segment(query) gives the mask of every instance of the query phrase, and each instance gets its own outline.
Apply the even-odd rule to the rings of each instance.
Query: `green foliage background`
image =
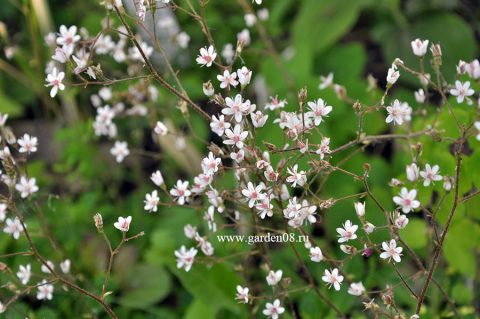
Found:
[[[131,234],[144,231],[148,234],[126,246],[117,258],[109,290],[115,292],[107,298],[121,318],[164,318],[173,319],[248,318],[248,307],[234,302],[235,286],[243,282],[239,272],[234,271],[237,258],[211,267],[196,264],[188,274],[176,269],[173,251],[182,244],[188,244],[183,234],[183,226],[188,223],[201,225],[201,213],[182,208],[161,208],[157,214],[144,213],[142,205],[144,194],[152,189],[148,174],[158,167],[165,174],[167,185],[171,185],[180,177],[193,177],[192,169],[178,155],[151,147],[162,154],[161,160],[151,160],[138,156],[126,163],[127,169],[113,163],[108,153],[109,142],[95,139],[92,127],[93,108],[87,97],[99,88],[67,88],[56,101],[49,101],[48,92],[44,87],[44,66],[50,55],[42,40],[45,32],[62,24],[84,26],[93,34],[99,30],[105,11],[94,0],[50,1],[44,3],[51,15],[51,20],[40,15],[28,0],[11,0],[2,5],[0,20],[5,23],[10,37],[2,43],[19,45],[19,52],[11,62],[15,72],[0,68],[0,113],[10,113],[12,126],[50,127],[49,141],[40,139],[40,147],[49,143],[55,152],[32,161],[28,167],[29,175],[37,177],[44,200],[41,208],[64,251],[61,256],[51,251],[46,240],[38,239],[40,250],[57,262],[67,257],[73,260],[73,272],[82,274],[77,279],[80,284],[95,291],[100,291],[107,259],[104,243],[96,233],[92,218],[95,211],[103,214],[107,234],[114,242],[120,240],[120,233],[111,226],[118,216],[133,215]],[[459,59],[470,61],[478,55],[478,43],[480,6],[473,1],[441,0],[422,1],[368,0],[264,0],[271,13],[266,26],[280,51],[291,46],[296,54],[283,64],[297,89],[308,87],[309,99],[321,97],[335,108],[322,130],[331,139],[334,148],[356,137],[357,118],[350,105],[339,100],[333,90],[318,91],[319,75],[335,72],[335,82],[346,86],[349,95],[368,105],[380,99],[381,90],[367,91],[366,75],[370,73],[377,77],[382,87],[390,63],[397,57],[416,68],[418,62],[411,52],[410,41],[418,37],[441,43],[444,54],[443,71],[448,82],[454,82],[455,66]],[[475,318],[473,306],[480,298],[479,282],[480,198],[460,205],[444,247],[442,265],[435,275],[458,305],[465,318]],[[399,189],[387,187],[390,178],[402,176],[406,164],[411,163],[408,149],[401,143],[375,146],[373,151],[358,154],[344,167],[361,175],[365,163],[371,164],[370,178],[373,192],[388,209],[393,209],[392,197]],[[104,317],[99,306],[83,298],[72,298],[73,294],[56,286],[54,301],[42,303],[35,301],[33,293],[17,302],[9,311],[5,318],[28,318]],[[289,100],[288,110],[296,110],[294,91],[289,89],[273,59],[265,55],[257,58],[258,51],[266,48],[254,30],[252,48],[246,50],[243,58],[254,73],[263,76],[271,94]],[[235,42],[237,32],[244,28],[243,14],[235,1],[211,0],[207,7],[207,19],[219,48],[229,42]],[[207,43],[195,22],[178,13],[180,25],[192,38],[189,51],[192,63],[180,68],[180,78],[194,101],[205,101],[200,84],[214,77],[215,71],[197,67],[192,61],[198,49]],[[391,267],[379,267],[376,260],[355,258],[344,266],[354,281],[363,280],[366,286],[372,289],[396,280]],[[341,201],[323,215],[318,241],[324,247],[337,247],[335,230],[346,218],[355,219],[352,201]],[[431,235],[423,218],[417,216],[401,234],[421,257],[429,258],[432,251]],[[445,175],[453,175],[455,162],[447,143],[440,144],[424,136],[422,158],[439,165]],[[469,142],[472,153],[465,157],[462,173],[462,194],[480,185],[480,143],[472,138]],[[334,318],[334,313],[311,292],[291,296],[298,305],[301,318]],[[362,184],[339,174],[333,174],[327,184],[321,198],[337,198],[362,191]],[[155,106],[155,118],[167,118],[188,133],[183,117],[175,107],[176,99],[160,88],[160,97]],[[148,118],[120,124],[122,133],[132,146],[148,143],[148,127],[156,120]],[[290,249],[272,249],[273,264],[296,283],[301,282]],[[399,98],[415,106],[413,91],[419,86],[416,79],[402,73],[401,84],[388,99]],[[427,309],[422,318],[447,318],[452,314],[440,301],[442,296],[432,287]],[[321,287],[342,310],[361,309],[356,298],[347,294],[345,288],[338,294]],[[378,112],[367,115],[365,127],[369,135],[389,132],[382,113]],[[207,122],[192,112],[190,118],[196,134],[207,141],[211,138]],[[257,138],[282,146],[283,140],[276,125],[268,125]],[[249,249],[246,244],[221,245],[213,241],[217,257]],[[1,238],[0,253],[25,250],[26,242]],[[454,125],[445,109],[439,115],[447,136],[459,137]],[[383,215],[367,200],[368,220],[374,224],[384,224]],[[410,308],[415,304],[406,290],[397,289],[401,307]],[[432,203],[432,190],[441,190],[441,183],[432,188],[421,190],[421,203]],[[267,289],[264,281],[265,271],[252,267],[247,273],[256,273],[259,290]],[[453,196],[447,196],[437,218],[445,222]],[[474,112],[459,106],[454,110],[462,120],[473,119]],[[319,282],[324,266],[308,263]],[[38,208],[26,203],[22,209],[32,216]],[[431,119],[412,122],[415,129],[422,129]],[[20,256],[10,266],[14,269],[28,261]],[[414,264],[404,262],[402,271],[415,272]],[[352,318],[367,318],[368,314],[355,310],[351,314]],[[223,181],[228,189],[235,187],[231,175]],[[29,218],[29,229],[40,228],[34,218]],[[187,136],[188,144],[196,148],[195,140]],[[307,160],[300,160],[300,168],[307,169]],[[113,90],[121,90],[126,84],[119,84]],[[202,155],[206,150],[199,146],[197,150]],[[39,272],[39,265],[34,263],[34,271]],[[73,108],[75,116],[66,116]],[[5,291],[0,288],[0,301]],[[376,240],[387,239],[380,234]],[[6,284],[1,274],[0,284]],[[340,251],[326,251],[334,255]],[[309,260],[303,248],[304,259]]]

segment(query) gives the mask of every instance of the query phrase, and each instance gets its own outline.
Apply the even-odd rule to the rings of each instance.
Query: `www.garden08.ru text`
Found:
[[[304,235],[297,235],[293,233],[274,234],[268,233],[265,235],[251,235],[247,236],[243,235],[217,235],[217,241],[226,243],[239,242],[245,242],[252,246],[255,243],[263,243],[261,242],[270,243],[297,242],[301,242],[304,243],[308,241],[308,237]]]

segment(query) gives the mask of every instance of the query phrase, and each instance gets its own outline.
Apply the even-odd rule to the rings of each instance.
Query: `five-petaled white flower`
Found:
[[[420,201],[416,200],[417,190],[413,189],[409,191],[408,190],[407,188],[403,187],[400,192],[399,196],[395,196],[394,195],[393,200],[397,205],[401,206],[402,210],[404,213],[408,213],[412,211],[420,206]]]
[[[324,160],[324,156],[330,153],[330,146],[329,148],[330,138],[328,137],[323,137],[320,144],[318,149],[315,153],[320,155],[320,159]]]
[[[402,229],[406,227],[409,221],[409,219],[404,215],[400,214],[395,220],[394,223],[397,228]]]
[[[20,234],[23,230],[22,224],[18,218],[19,217],[15,217],[13,220],[9,218],[6,219],[5,224],[3,231],[8,234],[11,234],[15,240],[18,240]]]
[[[188,272],[191,268],[193,264],[194,260],[194,259],[198,251],[194,248],[193,247],[188,250],[187,250],[185,246],[182,245],[178,251],[177,249],[174,253],[177,258],[177,268],[182,269],[183,267],[186,272]]]
[[[270,286],[274,286],[278,284],[278,281],[279,283],[281,279],[283,274],[282,270],[275,271],[271,270],[270,270],[266,278],[267,284]]]
[[[168,131],[168,129],[165,124],[160,121],[157,121],[155,128],[154,127],[154,132],[159,135],[162,136],[163,136],[167,135]]]
[[[424,180],[424,186],[429,186],[431,182],[438,181],[442,180],[444,178],[439,174],[439,166],[435,165],[432,167],[428,164],[425,165],[425,169],[424,171],[420,171],[420,175]]]
[[[384,259],[388,259],[390,262],[392,258],[395,262],[400,262],[401,260],[402,253],[403,249],[402,247],[397,247],[397,242],[393,239],[391,239],[390,242],[383,242],[382,245],[382,249],[385,251],[380,254],[380,258]]]
[[[244,103],[242,96],[238,93],[233,99],[229,97],[225,98],[226,107],[222,109],[222,113],[226,115],[230,115],[233,116],[236,122],[241,122],[242,120],[243,115],[247,113],[250,109],[250,105],[246,100]]]
[[[23,137],[18,139],[17,142],[20,146],[19,151],[21,153],[32,153],[37,151],[37,148],[38,142],[37,138],[32,136],[32,137],[28,134],[24,134],[24,136]]]
[[[160,200],[157,190],[155,190],[150,194],[146,194],[144,202],[145,203],[144,210],[148,211],[149,212],[156,212],[157,210],[158,204]]]
[[[392,105],[386,107],[386,109],[388,113],[388,115],[385,122],[388,123],[394,122],[392,123],[395,124],[402,125],[405,120],[406,108],[407,104],[401,103],[399,100],[395,99]]]
[[[336,230],[339,235],[340,238],[338,240],[339,243],[348,242],[349,240],[353,240],[357,238],[357,235],[354,233],[358,230],[358,225],[353,225],[351,221],[347,220],[343,225],[343,228],[337,228]]]
[[[188,181],[177,180],[177,184],[174,188],[170,190],[170,194],[175,197],[176,197],[177,202],[181,205],[186,204],[184,203],[189,201],[189,196],[191,195],[191,191],[188,189],[189,183]]]
[[[240,286],[241,285],[237,285],[236,289],[237,291],[235,299],[239,300],[240,303],[248,303],[249,299],[249,288]]]
[[[34,178],[27,179],[24,175],[20,178],[20,182],[15,185],[15,189],[20,193],[21,198],[25,198],[29,196],[29,195],[38,191],[39,189],[37,185],[36,184],[36,179]]]
[[[231,127],[231,125],[229,122],[225,121],[225,116],[223,115],[219,115],[218,119],[214,114],[212,117],[212,122],[211,120],[210,126],[213,132],[220,136],[222,136],[224,134],[225,130]]]
[[[457,103],[463,103],[464,99],[474,94],[474,90],[470,88],[470,83],[471,82],[467,81],[463,83],[457,80],[456,82],[455,80],[455,88],[451,89],[450,92],[451,95],[456,96]]]
[[[220,88],[224,89],[226,88],[230,88],[230,86],[236,87],[237,86],[239,82],[236,80],[237,76],[237,73],[235,72],[230,73],[228,70],[224,70],[224,71],[223,75],[217,75],[217,79],[221,82],[220,84]]]
[[[362,295],[365,291],[365,288],[362,282],[359,282],[355,283],[351,283],[349,287],[348,292],[351,295],[358,296]]]
[[[117,162],[120,163],[124,160],[124,158],[130,154],[130,151],[129,151],[127,142],[123,141],[116,141],[113,147],[110,151],[111,155],[115,156]]]
[[[246,198],[248,202],[248,206],[251,208],[255,205],[257,201],[262,200],[265,196],[265,195],[261,193],[265,187],[266,186],[262,183],[256,186],[254,186],[252,182],[248,182],[247,187],[248,188],[242,189],[242,193]]]
[[[266,316],[271,318],[272,319],[278,319],[280,314],[284,313],[285,309],[285,308],[281,306],[280,301],[279,299],[275,299],[273,303],[268,303],[267,302],[266,307],[263,311],[263,314]],[[258,0],[256,0],[257,2],[258,4]]]
[[[201,65],[203,66],[210,67],[214,61],[217,55],[217,54],[213,46],[209,46],[208,48],[205,47],[200,49],[200,55],[196,58],[196,62]]]
[[[333,83],[334,74],[331,72],[326,76],[320,76],[320,80],[319,89],[322,90],[326,88],[331,86]]]
[[[44,86],[48,87],[52,86],[50,93],[51,98],[55,97],[59,89],[61,91],[65,89],[65,85],[62,82],[65,76],[65,72],[58,72],[57,68],[55,66],[47,76],[46,80],[47,84]]]
[[[208,156],[203,159],[201,164],[203,172],[208,175],[212,175],[217,172],[219,167],[222,163],[221,158],[218,158],[214,156],[212,152],[209,152]]]
[[[247,137],[249,133],[248,131],[243,131],[242,127],[238,124],[236,124],[233,130],[233,132],[230,128],[225,130],[225,134],[228,139],[224,140],[223,143],[227,145],[234,145],[238,148],[240,149],[244,146],[243,142]]]
[[[286,180],[287,182],[292,184],[292,187],[296,187],[297,185],[302,186],[307,182],[306,172],[302,170],[303,171],[298,172],[298,164],[296,164],[291,168],[287,168],[287,170],[289,175]]]
[[[330,271],[326,269],[325,268],[324,275],[323,277],[322,275],[322,280],[327,283],[330,289],[333,284],[335,290],[338,291],[340,290],[340,286],[344,278],[341,274],[340,276],[337,268],[334,268],[334,269]]]
[[[25,266],[21,265],[19,266],[19,270],[16,275],[19,278],[23,285],[29,284],[27,283],[29,282],[31,275],[31,266],[32,265],[28,264]]]
[[[59,34],[57,38],[56,39],[57,44],[59,45],[71,47],[77,42],[81,39],[80,35],[77,35],[77,28],[76,26],[72,26],[68,28],[64,25],[61,25],[59,30]]]
[[[429,42],[429,40],[423,40],[423,41],[417,38],[417,39],[411,42],[411,45],[413,53],[417,56],[421,57],[425,55],[426,54]]]
[[[114,223],[114,227],[123,232],[127,232],[129,229],[132,218],[133,217],[129,216],[125,218],[123,217],[118,217],[118,221]]]
[[[323,260],[323,254],[320,248],[318,247],[311,247],[309,251],[309,254],[311,261],[315,262],[319,262]]]
[[[305,114],[308,116],[315,120],[314,121],[315,126],[319,126],[323,119],[323,117],[327,117],[327,116],[332,110],[332,106],[330,106],[326,105],[326,103],[323,99],[319,98],[317,101],[309,102],[307,104],[310,110],[310,111]]]
[[[51,300],[53,297],[53,293],[54,289],[53,285],[49,284],[48,285],[48,281],[44,279],[41,283],[38,284],[37,290],[37,299],[40,300],[46,300],[44,299]]]

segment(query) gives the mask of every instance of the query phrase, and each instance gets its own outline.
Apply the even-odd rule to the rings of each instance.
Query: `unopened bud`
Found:
[[[430,49],[432,53],[433,57],[433,65],[437,67],[441,66],[442,64],[442,52],[440,44],[436,43],[438,44],[432,44]]]
[[[301,89],[298,94],[298,98],[300,103],[303,104],[306,102],[307,98],[308,92],[306,87],[305,87]]]
[[[93,218],[95,223],[95,226],[99,232],[103,232],[103,219],[101,214],[100,213],[96,213]]]
[[[360,102],[358,100],[353,104],[353,108],[357,113],[360,112],[361,108],[362,107]]]
[[[214,88],[211,82],[212,81],[207,81],[209,82],[203,83],[203,91],[206,96],[209,97],[213,96],[214,92]]]

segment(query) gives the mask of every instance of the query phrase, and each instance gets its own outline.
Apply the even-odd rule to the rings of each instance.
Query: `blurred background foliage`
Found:
[[[161,208],[159,213],[148,214],[143,211],[143,196],[153,188],[148,177],[153,170],[161,169],[170,187],[178,178],[191,178],[200,162],[191,162],[180,153],[154,144],[150,134],[152,125],[157,119],[167,120],[182,130],[190,147],[201,155],[207,151],[189,134],[193,131],[204,140],[215,140],[203,119],[191,111],[189,117],[192,127],[187,126],[181,112],[175,108],[176,100],[161,88],[158,102],[149,106],[155,112],[147,118],[119,122],[120,134],[133,147],[159,153],[156,160],[134,151],[123,166],[116,165],[108,152],[112,142],[96,139],[91,122],[96,111],[89,101],[90,94],[97,93],[100,87],[68,88],[55,100],[50,99],[44,84],[44,69],[52,52],[42,43],[45,33],[57,30],[61,24],[83,26],[92,34],[101,30],[101,22],[107,12],[94,0],[7,0],[0,11],[2,47],[13,47],[18,51],[10,60],[2,53],[0,57],[0,112],[9,114],[17,133],[26,132],[40,137],[40,152],[28,166],[29,175],[37,177],[43,203],[40,208],[25,203],[23,210],[32,215],[41,210],[48,219],[50,228],[62,249],[52,252],[46,239],[38,238],[39,248],[55,262],[70,258],[79,283],[89,289],[100,291],[107,259],[106,247],[96,232],[92,219],[94,212],[102,212],[108,236],[115,242],[120,240],[120,233],[111,226],[118,216],[133,215],[131,234],[144,231],[147,235],[127,245],[116,259],[108,300],[121,318],[203,318],[248,318],[248,307],[234,302],[235,285],[242,283],[242,273],[235,267],[240,261],[234,258],[213,266],[197,265],[188,273],[176,269],[173,251],[182,244],[190,245],[182,234],[186,223],[202,226],[202,213],[179,207]],[[478,56],[480,3],[476,1],[444,0],[263,0],[270,13],[266,27],[281,55],[282,71],[271,57],[264,53],[266,46],[255,30],[251,29],[253,43],[242,56],[259,83],[263,82],[269,95],[277,95],[290,101],[287,110],[296,110],[296,90],[307,87],[310,100],[321,97],[334,107],[332,115],[322,128],[323,133],[332,138],[333,148],[356,137],[357,118],[350,104],[340,101],[332,89],[318,91],[319,76],[334,72],[336,82],[345,86],[349,95],[368,105],[380,100],[381,90],[367,91],[367,75],[373,75],[383,89],[388,67],[397,56],[415,69],[419,62],[411,52],[410,40],[424,38],[441,44],[444,55],[442,72],[450,83],[454,80],[455,66],[460,59],[469,61]],[[473,306],[479,306],[479,279],[480,201],[478,197],[460,206],[444,248],[445,260],[435,274],[466,318],[475,318]],[[346,169],[361,174],[365,163],[371,164],[370,180],[373,192],[388,209],[393,209],[392,195],[399,190],[386,187],[391,178],[401,176],[411,159],[406,143],[371,145],[343,165]],[[16,302],[5,318],[28,318],[103,317],[99,306],[86,299],[67,297],[70,293],[56,287],[54,301],[41,303],[31,294]],[[192,38],[188,52],[190,63],[181,66],[179,76],[191,98],[209,109],[200,84],[215,77],[217,71],[198,67],[194,62],[197,51],[206,41],[197,24],[187,16],[177,13],[178,23]],[[220,51],[225,43],[236,43],[236,34],[245,27],[242,8],[234,1],[211,0],[207,7],[207,20]],[[323,248],[337,247],[335,230],[346,218],[355,219],[352,201],[340,201],[322,215],[322,221],[311,230]],[[363,280],[367,289],[382,289],[379,283],[397,282],[390,267],[379,267],[377,259],[355,258],[345,264],[354,281]],[[401,233],[421,257],[429,257],[432,251],[431,234],[422,215],[412,216],[408,228]],[[448,144],[440,144],[424,136],[422,159],[440,165],[443,175],[453,175],[455,163]],[[334,318],[333,313],[312,292],[292,295],[302,318]],[[464,160],[462,194],[480,185],[480,143],[472,139],[470,145],[472,151]],[[337,198],[363,191],[361,183],[335,173],[328,179],[321,198]],[[293,280],[294,287],[302,282],[291,250],[272,246],[273,265]],[[345,289],[337,293],[320,288],[343,310],[350,313],[353,318],[366,318],[356,298],[347,294]],[[417,79],[402,73],[400,84],[387,99],[400,98],[416,108],[413,93],[419,86]],[[431,287],[427,309],[422,318],[451,317],[437,289]],[[267,289],[264,278],[266,271],[258,267],[259,259],[245,260],[243,273],[258,279],[251,293]],[[391,132],[381,112],[367,114],[365,131],[370,135]],[[257,138],[282,146],[283,140],[276,125],[267,125]],[[249,249],[245,243],[222,245],[214,241],[215,255],[222,256]],[[0,240],[0,252],[26,250],[26,242],[6,239]],[[447,136],[458,137],[448,113],[442,109],[437,112]],[[441,183],[430,189],[421,189],[420,198],[425,205],[437,205],[432,192],[441,190]],[[368,220],[377,226],[384,223],[384,216],[367,200]],[[404,288],[395,290],[401,307],[411,308],[414,302]],[[267,94],[251,88],[246,94],[260,105],[265,105]],[[445,222],[453,196],[446,196],[438,217]],[[454,110],[462,120],[472,119],[474,114],[459,107]],[[325,266],[308,263],[319,282]],[[110,61],[102,67],[113,75],[122,70]],[[403,273],[414,273],[415,265],[407,260],[402,265]],[[232,175],[222,181],[227,189],[235,187]],[[127,89],[128,83],[114,85],[115,92]],[[12,267],[27,263],[24,257],[18,257]],[[28,228],[35,229],[41,227],[31,217]],[[424,128],[425,120],[412,123],[415,129]],[[301,169],[308,169],[306,159],[299,162]],[[298,245],[304,259],[308,261],[307,252]],[[287,72],[291,84],[280,75]],[[319,136],[312,138],[311,143],[319,142]],[[375,240],[387,239],[380,233]],[[34,271],[39,271],[39,265],[34,263]],[[327,250],[332,256],[341,253]]]

